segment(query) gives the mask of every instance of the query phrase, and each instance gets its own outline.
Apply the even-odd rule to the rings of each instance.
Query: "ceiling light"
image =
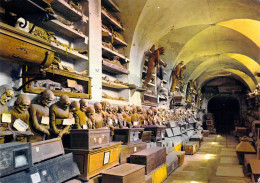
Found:
[[[161,7],[158,6],[157,8],[159,9]]]

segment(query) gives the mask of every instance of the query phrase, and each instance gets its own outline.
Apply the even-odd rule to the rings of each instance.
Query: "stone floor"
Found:
[[[202,145],[197,153],[193,155],[185,155],[185,164],[175,170],[168,178],[165,182],[168,183],[250,183],[252,179],[244,176],[243,169],[241,165],[239,165],[237,156],[235,150],[235,148],[238,143],[235,137],[228,135],[211,135],[208,137],[204,137],[204,142],[203,140]]]

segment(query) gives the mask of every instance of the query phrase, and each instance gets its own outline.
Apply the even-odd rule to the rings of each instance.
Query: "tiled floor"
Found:
[[[165,182],[168,183],[250,183],[251,181],[249,177],[245,177],[243,171],[242,166],[238,164],[238,159],[235,150],[235,148],[238,143],[234,136],[228,135],[211,135],[205,138],[200,149],[196,154],[192,155],[185,155],[185,164],[176,169],[168,178]]]

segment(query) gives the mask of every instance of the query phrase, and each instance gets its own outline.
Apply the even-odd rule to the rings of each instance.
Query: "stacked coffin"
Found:
[[[68,180],[78,175],[79,175],[79,170],[77,165],[74,161],[72,153],[64,154],[63,146],[60,138],[53,139],[34,143],[8,143],[0,145],[1,159],[1,168],[0,172],[1,182],[10,182],[14,183],[27,182],[39,182],[43,183],[56,182],[63,182]]]
[[[166,155],[166,149],[162,147],[155,147],[147,149],[146,149],[142,151],[135,153],[130,156],[130,163],[134,164],[145,165],[145,180],[148,182],[162,182],[167,178],[167,174]]]
[[[70,135],[70,148],[65,148],[65,152],[73,152],[80,171],[79,177],[81,180],[88,181],[98,175],[103,171],[107,169],[111,168],[119,164],[120,155],[121,151],[121,142],[110,142],[110,129],[87,129],[85,130],[71,130]]]
[[[174,150],[173,136],[172,129],[170,128],[166,128],[165,135],[166,136],[164,140],[158,141],[156,143],[157,147],[165,147],[166,149],[166,154],[168,154]]]
[[[182,145],[182,134],[180,128],[181,127],[174,127],[173,129],[172,127],[173,134],[173,138],[172,136],[174,146],[174,150],[177,151],[181,151]]]
[[[138,152],[142,150],[146,149],[147,146],[146,143],[141,140],[142,138],[143,133],[144,129],[142,128],[126,128],[118,129],[120,128],[115,128],[114,131],[113,141],[120,141],[123,143],[121,147],[120,162],[122,164],[128,162],[129,162],[129,158],[131,154]],[[147,141],[151,141],[148,139],[147,137]],[[149,132],[150,134],[152,133],[150,132]]]
[[[152,136],[151,140],[154,142],[162,140],[165,138],[165,131],[166,127],[162,125],[145,125],[141,127],[144,128],[144,131],[152,131]]]

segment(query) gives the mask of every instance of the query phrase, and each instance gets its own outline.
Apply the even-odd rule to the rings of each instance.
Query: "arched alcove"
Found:
[[[240,118],[240,105],[238,99],[230,95],[219,95],[212,97],[208,102],[208,112],[213,114],[214,118],[215,126],[217,133],[228,133],[233,130],[234,130],[234,122]]]

